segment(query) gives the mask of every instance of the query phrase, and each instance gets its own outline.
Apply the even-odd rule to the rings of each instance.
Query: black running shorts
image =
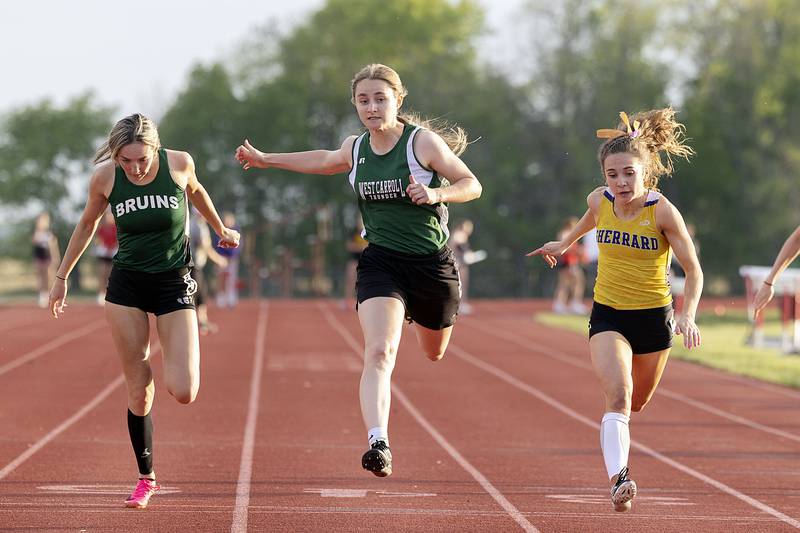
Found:
[[[207,283],[205,274],[202,268],[195,266],[191,268],[191,276],[196,282],[195,305],[197,306],[205,304],[208,298]]]
[[[190,272],[188,267],[157,273],[151,273],[122,269],[114,265],[111,270],[105,299],[109,302],[120,305],[138,308],[145,312],[152,313],[158,316],[182,309],[195,309],[195,294],[197,290],[197,285]]]
[[[612,331],[620,333],[628,342],[631,346],[633,354],[645,354],[664,350],[672,346],[674,325],[672,304],[663,307],[638,310],[618,310],[594,301],[589,322],[589,337],[601,332]]]
[[[446,246],[436,253],[428,255],[414,255],[402,253],[376,245],[370,244],[362,253],[358,263],[356,289],[358,303],[377,297],[393,297],[403,302],[406,312],[406,318],[431,330],[441,330],[454,324],[460,302],[460,279],[452,250]]]

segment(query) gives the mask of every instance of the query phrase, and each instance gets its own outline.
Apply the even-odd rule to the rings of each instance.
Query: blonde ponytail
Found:
[[[121,148],[135,142],[140,142],[151,147],[156,152],[161,146],[158,132],[154,122],[142,114],[135,113],[120,120],[116,123],[109,134],[108,138],[98,150],[94,156],[93,163],[96,164],[109,159],[115,160]]]
[[[674,170],[672,155],[686,159],[695,154],[694,150],[685,143],[685,126],[676,120],[674,108],[666,108],[639,112],[632,116],[632,124],[624,112],[620,114],[622,119],[616,129],[608,129],[598,130],[598,136],[607,139],[601,146],[598,152],[598,158],[602,168],[608,155],[615,153],[632,153],[642,158],[645,162],[645,170],[644,181],[647,188],[656,189],[661,177],[671,175]]]

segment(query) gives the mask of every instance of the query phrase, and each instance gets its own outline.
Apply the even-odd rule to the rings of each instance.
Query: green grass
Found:
[[[31,261],[26,261],[8,258],[0,258],[0,304],[7,305],[36,302],[38,297],[37,282],[34,266]],[[90,299],[95,297],[97,284],[93,257],[85,264],[81,264],[81,290],[70,289],[68,298],[73,301],[84,299]]]
[[[754,348],[746,345],[751,329],[744,310],[729,309],[721,316],[711,313],[701,313],[697,321],[702,337],[702,346],[698,349],[688,350],[682,346],[682,337],[676,336],[671,356],[680,359],[741,375],[747,376],[800,389],[800,356],[783,354],[779,348]],[[587,330],[587,316],[557,315],[550,313],[538,313],[534,319],[541,323],[585,334]],[[781,329],[777,311],[772,310],[766,317],[765,334],[769,337],[780,336]]]

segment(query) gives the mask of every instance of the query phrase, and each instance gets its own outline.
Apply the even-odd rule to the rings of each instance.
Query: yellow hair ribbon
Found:
[[[626,134],[624,132],[618,129],[598,129],[596,133],[597,138],[612,139]]]
[[[596,134],[597,138],[612,139],[626,134],[632,137],[637,137],[640,133],[639,129],[642,124],[638,121],[634,121],[632,127],[628,116],[623,110],[619,115],[626,128],[627,132],[619,129],[597,129]]]
[[[618,114],[625,125],[627,129],[627,133],[630,134],[634,131],[631,127],[627,113],[623,111]]]

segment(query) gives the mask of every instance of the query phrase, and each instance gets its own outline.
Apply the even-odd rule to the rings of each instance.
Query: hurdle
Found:
[[[800,353],[800,268],[787,268],[775,282],[773,287],[775,296],[774,301],[780,306],[781,312],[782,333],[780,339],[780,348],[783,353]],[[740,267],[739,274],[744,280],[745,285],[748,319],[753,325],[750,344],[755,347],[770,347],[764,334],[764,313],[760,313],[758,319],[754,320],[754,298],[770,271],[772,267],[766,266],[745,265]]]

